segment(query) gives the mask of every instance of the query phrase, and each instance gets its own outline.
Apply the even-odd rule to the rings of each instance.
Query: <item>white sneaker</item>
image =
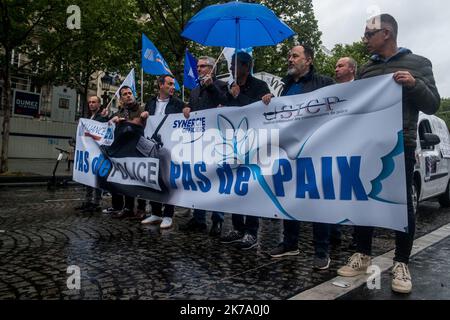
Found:
[[[393,275],[391,288],[394,292],[407,294],[411,292],[412,288],[412,284],[411,277],[408,267],[405,263],[395,262],[394,261],[394,266],[392,272]]]
[[[141,221],[141,224],[151,224],[153,225],[161,223],[163,220],[163,218],[155,215],[151,215],[145,219]]]
[[[349,259],[346,265],[337,270],[338,275],[345,277],[353,277],[361,274],[365,274],[367,270],[367,269],[371,264],[371,257],[360,253],[354,253]]]
[[[160,225],[160,229],[167,229],[172,227],[172,218],[168,217],[164,217],[162,220],[162,221]]]

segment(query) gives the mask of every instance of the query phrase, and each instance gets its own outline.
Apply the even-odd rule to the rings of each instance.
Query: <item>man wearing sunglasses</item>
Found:
[[[396,247],[393,267],[392,290],[399,293],[409,293],[412,289],[411,276],[408,267],[415,231],[415,219],[412,202],[411,191],[413,181],[418,115],[419,111],[429,114],[433,114],[438,110],[440,103],[440,98],[433,75],[431,62],[425,58],[414,54],[406,48],[398,48],[397,43],[398,26],[396,21],[391,15],[383,14],[370,19],[367,23],[363,40],[369,52],[373,55],[368,63],[359,70],[359,78],[363,79],[393,73],[393,79],[403,87],[403,129],[407,193],[408,221],[408,232],[396,232]],[[355,227],[355,239],[357,244],[356,253],[349,259],[347,264],[338,270],[338,274],[345,277],[351,277],[366,273],[367,268],[371,263],[371,246],[374,227]]]
[[[199,86],[192,90],[189,101],[189,105],[182,110],[186,118],[189,118],[190,111],[198,111],[218,107],[225,104],[227,98],[226,95],[226,83],[215,79],[215,59],[207,56],[203,56],[198,58],[197,68],[199,79]],[[193,212],[193,217],[187,224],[180,226],[180,230],[185,231],[198,232],[202,232],[207,229],[206,220],[206,210],[194,209]],[[224,217],[223,213],[219,212],[212,212],[211,221],[212,219],[212,225],[210,231],[210,235],[214,237],[220,236],[221,234]]]

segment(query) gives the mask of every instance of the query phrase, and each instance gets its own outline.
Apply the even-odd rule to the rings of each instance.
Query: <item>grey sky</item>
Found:
[[[415,53],[426,57],[431,60],[438,89],[442,97],[450,97],[450,2],[445,0],[430,0],[426,1],[420,0],[313,0],[315,14],[319,24],[319,29],[323,33],[322,38],[323,44],[330,50],[338,43],[350,44],[360,39],[364,31],[365,21],[369,16],[373,16],[376,10],[393,15],[399,23],[399,33],[398,42],[399,46],[410,48]]]

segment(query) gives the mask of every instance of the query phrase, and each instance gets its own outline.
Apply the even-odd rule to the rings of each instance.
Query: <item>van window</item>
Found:
[[[435,147],[434,146],[424,147],[423,143],[424,141],[424,134],[427,133],[432,133],[432,131],[430,123],[428,120],[424,120],[420,122],[419,127],[419,137],[421,145],[422,150],[434,150]]]

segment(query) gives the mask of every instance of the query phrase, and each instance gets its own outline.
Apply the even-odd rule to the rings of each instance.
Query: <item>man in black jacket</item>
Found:
[[[81,210],[82,212],[89,213],[97,212],[101,209],[100,205],[102,190],[97,188],[89,187],[91,186],[86,186],[85,201],[82,205],[75,208],[77,210]],[[108,118],[102,115],[100,100],[99,96],[90,96],[88,100],[88,105],[90,113],[90,119],[101,122],[107,122]]]
[[[175,81],[173,77],[169,75],[163,75],[158,78],[159,94],[148,101],[145,107],[146,112],[151,116],[154,115],[163,115],[177,113],[182,113],[185,104],[179,99],[173,96],[175,89]],[[174,213],[174,205],[164,204],[164,213],[162,209],[163,204],[153,201],[149,201],[152,208],[152,214],[141,222],[143,224],[159,224],[161,229],[167,229],[172,227],[172,220]],[[138,202],[138,209],[140,212],[145,211],[145,200],[140,199]]]
[[[262,97],[270,93],[270,90],[267,83],[252,76],[251,73],[253,62],[252,58],[247,52],[238,52],[236,60],[236,53],[232,56],[230,72],[233,76],[236,74],[237,79],[232,83],[227,93],[227,100],[225,105],[230,106],[244,106],[255,102],[261,100]],[[237,59],[237,67],[235,65]]]
[[[255,78],[250,74],[253,62],[251,57],[248,53],[242,52],[237,52],[237,65],[235,65],[236,61],[236,53],[232,58],[231,68],[230,70],[233,75],[237,75],[236,80],[232,84],[227,94],[227,100],[225,105],[230,106],[244,106],[253,103],[262,99],[262,97],[270,93],[268,85],[263,81]],[[254,216],[247,216],[239,214],[232,214],[233,230],[229,231],[225,236],[221,238],[221,243],[237,243],[242,250],[248,250],[257,246],[257,236],[259,225],[259,218]]]
[[[288,58],[288,75],[283,80],[285,85],[282,92],[281,96],[288,96],[306,93],[334,84],[334,80],[328,77],[316,73],[313,66],[314,54],[313,50],[306,46],[295,46],[290,50]],[[314,263],[314,268],[320,270],[329,269],[330,261],[328,250],[330,233],[330,224],[313,223],[313,234],[315,254]],[[299,255],[298,245],[300,225],[299,221],[284,220],[284,236],[283,241],[269,253],[272,258],[279,258],[285,256]],[[265,104],[269,104],[273,95],[269,94],[262,99]]]
[[[222,81],[215,79],[214,73],[215,59],[207,56],[203,56],[198,58],[197,68],[199,79],[199,86],[193,89],[191,93],[188,106],[183,109],[184,116],[189,117],[190,111],[198,111],[218,107],[225,104],[227,98],[226,93],[226,83]],[[193,213],[193,217],[187,224],[180,227],[180,230],[199,232],[206,230],[206,210],[194,209]],[[212,212],[211,221],[212,219],[212,225],[210,231],[210,236],[220,236],[224,219],[223,213],[219,212]]]
[[[136,143],[140,136],[144,136],[144,129],[148,116],[148,112],[144,111],[143,107],[137,103],[132,89],[128,86],[122,86],[119,91],[120,101],[121,107],[118,112],[113,115],[110,121],[116,124],[115,134],[115,142],[107,149],[110,154],[130,155],[134,151]],[[142,218],[142,213],[138,212],[134,213],[135,203],[135,198],[130,196],[123,196],[112,192],[112,202],[113,210],[109,211],[114,219],[118,219],[131,218],[138,219]]]
[[[403,134],[406,174],[408,221],[408,229],[404,232],[396,232],[396,245],[391,287],[393,291],[400,293],[409,293],[412,289],[412,283],[408,265],[413,244],[415,229],[415,219],[412,198],[412,191],[417,133],[417,124],[419,111],[429,114],[437,113],[440,103],[440,97],[435,84],[431,63],[428,59],[414,54],[409,49],[397,47],[398,24],[392,16],[387,14],[382,14],[368,20],[363,40],[369,52],[373,55],[368,63],[362,67],[359,73],[359,78],[364,79],[381,75],[393,73],[393,80],[403,87]],[[355,235],[357,246],[356,253],[349,259],[347,264],[338,270],[338,274],[345,277],[351,277],[366,273],[367,269],[371,263],[371,248],[374,227],[355,227]]]

